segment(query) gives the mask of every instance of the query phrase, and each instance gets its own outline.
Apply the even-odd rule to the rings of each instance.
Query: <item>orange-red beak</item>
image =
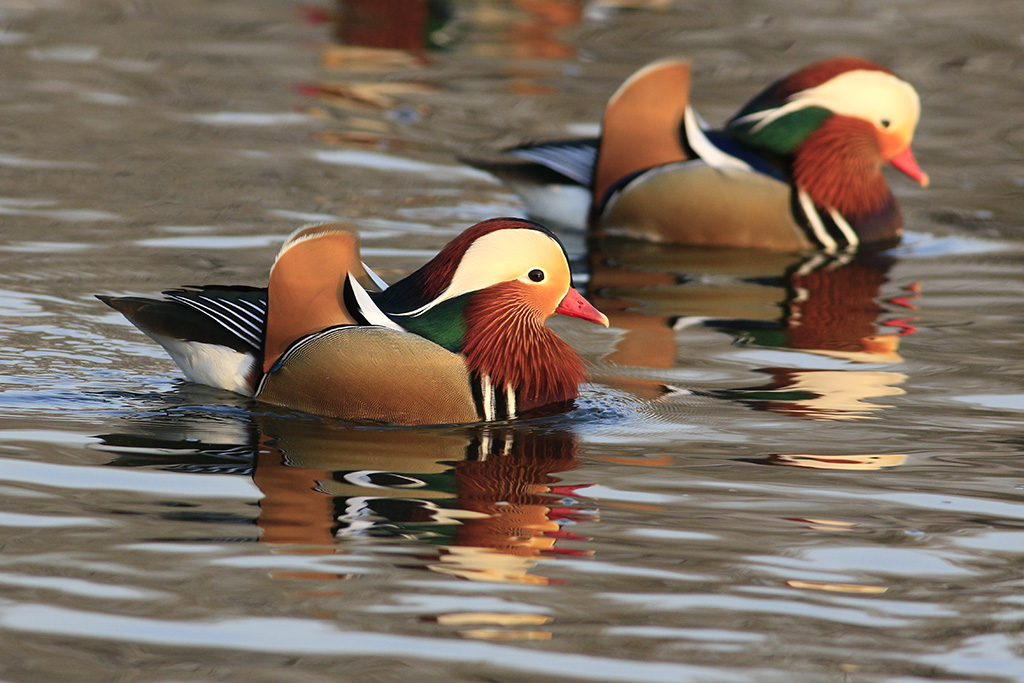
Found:
[[[929,183],[929,178],[927,174],[922,171],[912,153],[911,149],[908,145],[904,150],[889,160],[892,165],[913,179],[920,183],[921,187],[928,187]]]
[[[608,327],[609,323],[607,316],[599,311],[591,304],[584,299],[576,289],[570,288],[555,311],[555,313],[579,318]]]

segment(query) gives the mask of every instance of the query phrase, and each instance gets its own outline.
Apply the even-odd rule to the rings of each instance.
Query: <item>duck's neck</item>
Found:
[[[523,303],[513,290],[524,287],[517,282],[500,286],[505,291],[483,292],[471,298],[465,309],[466,329],[462,349],[468,369],[482,381],[486,378],[495,391],[506,393],[510,390],[514,392],[517,414],[554,404],[563,404],[576,398],[579,386],[588,376],[579,355],[545,325],[543,319]]]
[[[881,170],[883,163],[871,123],[848,117],[834,116],[828,119],[799,145],[794,154],[792,168],[793,179],[797,187],[807,192],[816,205],[826,210],[835,209],[851,224],[885,210],[895,203]]]

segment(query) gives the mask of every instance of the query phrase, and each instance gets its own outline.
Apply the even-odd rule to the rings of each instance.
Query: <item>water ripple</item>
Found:
[[[452,648],[450,640],[343,630],[328,622],[294,618],[226,618],[215,622],[181,622],[106,614],[34,604],[13,604],[3,600],[0,604],[0,627],[11,631],[190,649],[224,649],[244,652],[361,657],[393,657],[398,653],[402,659],[437,661],[449,664],[478,664],[538,676],[624,683],[677,683],[682,680],[706,679],[725,682],[750,680],[748,676],[726,667],[708,667],[678,663],[663,663],[527,649],[469,641]]]

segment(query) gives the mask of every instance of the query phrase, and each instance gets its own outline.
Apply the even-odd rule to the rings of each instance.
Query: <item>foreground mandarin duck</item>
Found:
[[[556,312],[605,325],[608,319],[584,299],[573,286],[564,248],[551,232],[536,223],[503,217],[482,222],[465,231],[420,269],[389,287],[361,263],[356,236],[337,225],[311,226],[294,233],[283,246],[271,270],[268,287],[210,286],[165,291],[166,300],[131,297],[99,297],[166,349],[189,380],[251,396],[268,403],[346,420],[412,424],[446,424],[509,419],[546,408],[563,408],[573,400],[587,375],[579,355],[544,324]]]
[[[924,186],[929,182],[909,148],[920,114],[919,98],[913,87],[882,66],[857,57],[838,57],[814,63],[775,82],[751,100],[720,129],[709,130],[689,104],[690,66],[688,61],[673,59],[656,62],[638,71],[619,88],[606,106],[600,138],[526,145],[505,151],[520,161],[480,165],[506,180],[524,199],[531,214],[539,219],[596,228],[608,233],[672,243],[798,251],[814,249],[837,252],[864,244],[896,241],[902,230],[902,216],[881,170],[888,162]]]

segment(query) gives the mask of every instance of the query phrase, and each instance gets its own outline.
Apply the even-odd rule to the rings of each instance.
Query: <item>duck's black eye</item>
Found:
[[[880,121],[880,125],[884,128],[889,128],[892,122],[888,119],[881,119]]]
[[[542,282],[545,278],[545,274],[543,270],[537,269],[532,269],[528,274],[529,279],[534,282]]]

